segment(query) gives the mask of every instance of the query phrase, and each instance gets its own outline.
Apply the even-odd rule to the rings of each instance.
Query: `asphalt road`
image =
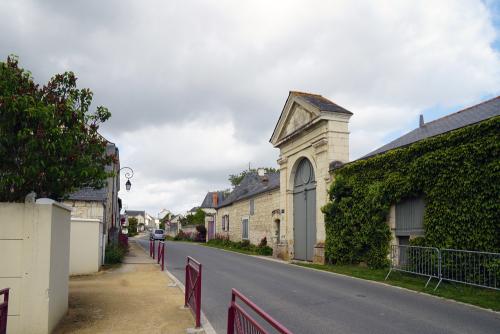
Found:
[[[382,334],[401,333],[495,333],[500,334],[500,314],[461,304],[375,283],[308,269],[199,245],[180,242],[166,242],[166,265],[168,270],[184,283],[185,256],[191,256],[203,264],[202,309],[216,331],[221,334],[226,332],[227,312],[232,288],[236,288],[294,333],[378,333]],[[139,240],[144,248],[148,249],[148,239]]]

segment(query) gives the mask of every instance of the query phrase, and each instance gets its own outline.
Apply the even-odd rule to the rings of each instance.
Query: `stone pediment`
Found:
[[[274,145],[288,137],[300,131],[312,123],[317,118],[320,116],[320,111],[316,108],[293,95],[290,95],[285,105],[270,142]]]
[[[312,112],[307,110],[299,104],[294,103],[288,119],[284,125],[283,131],[278,139],[282,139],[293,133],[297,130],[304,127],[312,121],[315,116],[314,116]]]

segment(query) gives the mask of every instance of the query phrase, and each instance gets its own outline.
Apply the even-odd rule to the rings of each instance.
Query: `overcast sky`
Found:
[[[277,167],[278,151],[268,142],[290,89],[321,94],[354,113],[350,125],[350,158],[355,159],[417,126],[419,113],[428,121],[497,95],[500,91],[500,1],[275,1],[187,1],[101,1],[46,1],[0,0],[0,55],[17,54],[23,67],[32,71],[35,81],[43,83],[56,73],[72,70],[78,75],[80,87],[89,87],[94,93],[95,105],[106,105],[112,113],[112,119],[100,129],[104,136],[118,145],[122,166],[131,166],[135,172],[131,191],[119,191],[127,209],[144,209],[154,216],[165,207],[177,213],[201,203],[207,191],[228,188],[227,174],[237,173],[251,165]]]

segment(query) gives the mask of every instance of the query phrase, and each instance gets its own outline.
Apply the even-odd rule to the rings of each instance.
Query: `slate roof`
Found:
[[[107,197],[107,187],[105,187],[101,189],[94,189],[89,187],[85,187],[69,195],[68,199],[70,200],[83,201],[105,201]]]
[[[276,189],[280,188],[280,176],[279,172],[275,173],[269,173],[265,176],[268,180],[267,182],[263,181],[263,177],[260,176],[256,173],[250,173],[246,175],[238,186],[236,186],[233,190],[224,200],[218,207],[219,208],[224,207],[230,205],[235,202],[249,198],[262,193]]]
[[[318,94],[316,94],[294,91],[290,91],[290,95],[295,95],[320,109],[320,111],[333,112],[343,113],[351,115],[353,113],[338,105],[326,98]]]
[[[145,211],[135,210],[125,210],[125,213],[130,216],[145,216]]]
[[[218,199],[218,203],[220,203],[225,199],[226,195],[227,194],[223,191],[219,191],[217,192],[208,192],[203,201],[200,207],[203,208],[214,208],[216,207],[213,202],[213,194],[215,193],[219,194],[217,195]]]
[[[360,159],[368,158],[388,151],[397,148],[403,147],[424,139],[439,135],[450,131],[474,124],[488,119],[500,115],[500,96],[454,113],[424,124],[422,127],[417,128],[410,132],[373,151],[362,157]]]

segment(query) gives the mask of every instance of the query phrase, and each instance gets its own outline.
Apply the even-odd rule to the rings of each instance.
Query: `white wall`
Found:
[[[8,333],[50,333],[66,313],[68,308],[68,289],[70,238],[70,208],[48,199],[41,199],[35,204],[7,203],[0,203],[0,279],[0,288],[11,288],[11,292],[9,304]]]
[[[88,218],[75,218],[71,218],[71,232],[70,255],[70,275],[87,274],[98,272],[100,267],[102,264],[102,249],[100,246],[102,243],[102,239],[103,225],[101,220]]]

